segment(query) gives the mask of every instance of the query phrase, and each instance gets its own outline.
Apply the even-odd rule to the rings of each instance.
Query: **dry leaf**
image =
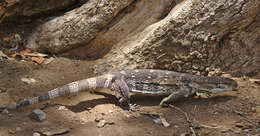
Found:
[[[21,82],[22,81],[28,84],[35,83],[37,81],[35,79],[31,78],[21,78]]]
[[[11,6],[19,2],[19,0],[8,0],[7,3],[7,7]]]
[[[254,82],[257,84],[260,85],[260,81],[259,80]]]
[[[46,54],[34,52],[35,53],[24,53],[25,56],[40,57],[47,57],[49,55]]]
[[[196,95],[201,98],[210,98],[212,96],[210,94],[206,93],[204,93],[196,92]]]
[[[23,52],[30,53],[31,51],[31,50],[27,48],[23,50]]]
[[[10,56],[15,57],[17,56],[17,54],[15,50],[12,55],[11,53]]]
[[[79,67],[81,65],[79,64],[75,64],[75,67]]]
[[[13,39],[12,36],[6,36],[8,37],[4,37],[3,40],[6,41],[11,41]]]
[[[50,58],[45,60],[43,64],[47,65],[47,64],[51,63],[54,59],[53,57]]]
[[[42,57],[31,57],[32,60],[39,64],[42,64],[43,63],[45,59]]]
[[[260,85],[260,79],[249,79],[250,82],[253,83]]]
[[[14,53],[8,50],[9,49],[4,49],[3,52],[7,55],[12,55]]]
[[[163,125],[163,126],[167,128],[168,127],[170,127],[170,123],[168,123],[166,119],[162,117],[160,117],[161,121]]]

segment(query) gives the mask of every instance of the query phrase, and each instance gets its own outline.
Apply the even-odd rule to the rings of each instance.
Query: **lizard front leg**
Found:
[[[188,96],[192,95],[196,92],[195,88],[190,87],[185,85],[184,84],[181,88],[173,92],[168,96],[164,98],[163,99],[160,103],[160,107],[161,106],[163,107],[168,106],[169,103],[175,102],[175,101],[180,99],[186,96]]]
[[[122,107],[126,107],[126,105],[128,109],[129,107],[129,103],[130,105],[129,99],[130,101],[129,96],[129,88],[125,81],[123,80],[115,80],[112,84],[112,90],[116,91],[120,96],[119,101],[119,102]]]

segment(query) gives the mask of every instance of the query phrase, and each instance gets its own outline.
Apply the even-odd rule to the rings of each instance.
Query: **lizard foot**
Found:
[[[126,101],[122,96],[119,100],[120,107],[125,110],[130,110],[131,108],[131,107],[128,101]]]
[[[134,112],[139,110],[140,106],[136,104],[129,104],[130,108],[130,111],[134,111]]]
[[[169,104],[163,101],[161,101],[159,105],[162,107],[169,107]]]

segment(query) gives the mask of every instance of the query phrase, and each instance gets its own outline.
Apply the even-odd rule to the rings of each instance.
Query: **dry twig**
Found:
[[[189,127],[194,136],[196,136],[196,133],[194,129],[194,125],[192,121],[190,119],[187,113],[183,111],[183,110],[175,106],[170,104],[169,107],[170,107],[177,110],[185,115],[186,120],[189,124]]]

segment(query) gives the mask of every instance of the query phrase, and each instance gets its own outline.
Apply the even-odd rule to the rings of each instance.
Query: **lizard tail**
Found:
[[[4,107],[0,107],[0,111],[1,111],[5,109],[16,109],[22,107],[28,106],[34,104],[35,104],[48,100],[52,99],[56,97],[63,96],[67,94],[76,93],[80,91],[86,90],[89,89],[109,88],[111,88],[111,84],[110,79],[108,82],[107,79],[105,76],[101,76],[99,77],[95,77],[73,82],[62,86],[63,87],[56,88],[47,92],[47,93],[41,95],[21,102],[16,104],[11,104]]]

